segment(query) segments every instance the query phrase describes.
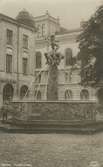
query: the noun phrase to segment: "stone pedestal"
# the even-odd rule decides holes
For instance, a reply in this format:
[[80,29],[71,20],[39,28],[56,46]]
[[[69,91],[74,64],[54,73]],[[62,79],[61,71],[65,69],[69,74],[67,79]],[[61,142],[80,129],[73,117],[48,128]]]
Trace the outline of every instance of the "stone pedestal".
[[58,69],[56,65],[51,65],[53,66],[49,66],[49,74],[48,78],[49,76],[48,80],[47,93],[47,100],[50,101],[54,101],[58,100]]

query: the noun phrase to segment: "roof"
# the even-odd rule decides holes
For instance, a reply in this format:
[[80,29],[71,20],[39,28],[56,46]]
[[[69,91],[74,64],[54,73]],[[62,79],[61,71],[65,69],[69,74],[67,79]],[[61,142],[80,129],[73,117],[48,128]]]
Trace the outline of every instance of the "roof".
[[62,35],[70,33],[80,32],[81,29],[79,28],[70,30],[63,27],[60,27],[60,31],[56,32],[56,35]]
[[21,23],[17,21],[17,20],[13,18],[8,16],[1,13],[0,14],[0,20],[3,20],[12,24],[14,24],[14,25],[23,27],[27,29],[33,30],[34,28],[26,24],[25,25],[22,21]]
[[35,27],[35,23],[33,17],[29,12],[24,9],[21,11],[20,11],[16,18],[17,21],[31,27]]
[[34,17],[33,16],[34,21],[38,21],[43,19],[47,19],[47,17],[51,20],[55,22],[56,23],[58,23],[58,18],[56,18],[52,16],[47,12],[49,11],[46,11],[46,14]]

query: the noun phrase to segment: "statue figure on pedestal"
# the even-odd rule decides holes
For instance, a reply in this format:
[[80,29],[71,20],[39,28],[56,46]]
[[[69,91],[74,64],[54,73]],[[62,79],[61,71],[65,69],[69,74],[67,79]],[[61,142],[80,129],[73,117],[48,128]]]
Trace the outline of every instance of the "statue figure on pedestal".
[[58,66],[63,58],[64,58],[60,52],[58,52],[59,46],[57,43],[56,39],[55,41],[55,37],[53,34],[50,39],[50,41],[51,51],[47,53],[45,53],[46,60],[49,67],[49,74],[47,90],[47,100],[51,101],[58,100]]

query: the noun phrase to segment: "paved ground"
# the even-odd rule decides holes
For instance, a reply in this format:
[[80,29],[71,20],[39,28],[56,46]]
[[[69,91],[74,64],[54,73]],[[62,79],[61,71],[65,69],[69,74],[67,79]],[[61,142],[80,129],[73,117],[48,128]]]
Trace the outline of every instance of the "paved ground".
[[93,161],[98,161],[102,167],[103,165],[103,133],[92,135],[81,135],[61,134],[12,134],[0,133],[0,167],[6,164],[7,163],[12,164],[12,166],[16,166],[13,164],[30,164],[34,167],[85,167],[89,166],[90,162]]

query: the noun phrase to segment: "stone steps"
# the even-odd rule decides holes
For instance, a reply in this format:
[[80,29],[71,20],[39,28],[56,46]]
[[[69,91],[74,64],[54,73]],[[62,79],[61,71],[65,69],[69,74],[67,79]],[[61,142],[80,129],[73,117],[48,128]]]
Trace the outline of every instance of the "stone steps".
[[74,122],[76,123],[72,122],[67,122],[63,124],[63,121],[61,125],[59,122],[59,124],[55,122],[55,124],[54,125],[52,120],[52,123],[47,121],[48,122],[41,121],[41,123],[39,119],[39,121],[27,122],[20,122],[22,121],[14,122],[9,122],[11,121],[5,122],[6,123],[1,125],[3,126],[0,126],[0,130],[5,132],[16,133],[68,133],[83,134],[87,133],[85,134],[90,134],[98,132],[103,131],[103,122]]

